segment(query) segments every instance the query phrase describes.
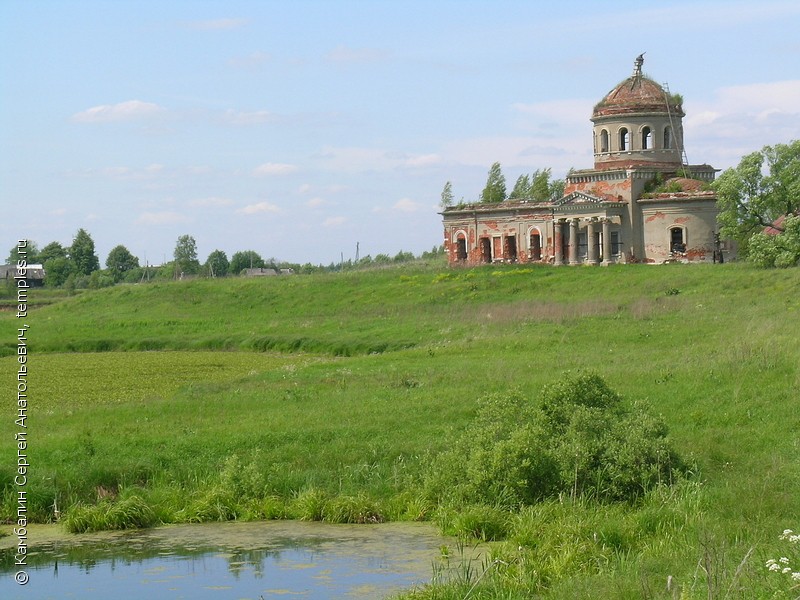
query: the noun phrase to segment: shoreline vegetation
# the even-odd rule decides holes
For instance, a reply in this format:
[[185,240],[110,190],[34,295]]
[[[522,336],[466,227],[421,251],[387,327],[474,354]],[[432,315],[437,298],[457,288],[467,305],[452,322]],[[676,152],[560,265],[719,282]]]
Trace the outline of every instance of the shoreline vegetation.
[[[797,597],[790,581],[765,567],[765,560],[783,553],[780,531],[800,528],[800,408],[795,395],[800,386],[800,269],[765,270],[746,265],[632,265],[593,269],[503,265],[449,270],[438,264],[409,263],[386,269],[272,278],[198,280],[115,286],[66,296],[31,289],[28,319],[28,519],[78,532],[208,521],[294,519],[343,523],[426,520],[436,523],[444,533],[493,543],[491,556],[481,565],[466,564],[456,579],[407,592],[406,598],[710,598]],[[9,372],[16,363],[16,317],[0,311],[0,364]],[[0,465],[0,520],[13,522],[16,514],[14,470],[9,462]],[[14,410],[8,393],[0,429],[0,452],[14,455]],[[455,562],[458,551],[442,551]]]

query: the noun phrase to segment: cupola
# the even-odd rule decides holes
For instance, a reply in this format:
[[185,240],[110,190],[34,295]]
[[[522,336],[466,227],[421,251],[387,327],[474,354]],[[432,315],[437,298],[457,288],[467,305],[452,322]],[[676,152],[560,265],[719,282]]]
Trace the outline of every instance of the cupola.
[[662,86],[642,73],[644,58],[641,54],[635,60],[633,74],[613,88],[594,108],[592,116],[594,145],[595,169],[630,168],[640,166],[647,166],[666,169],[678,169],[682,164],[683,131],[682,126],[683,110],[680,95],[672,94]]

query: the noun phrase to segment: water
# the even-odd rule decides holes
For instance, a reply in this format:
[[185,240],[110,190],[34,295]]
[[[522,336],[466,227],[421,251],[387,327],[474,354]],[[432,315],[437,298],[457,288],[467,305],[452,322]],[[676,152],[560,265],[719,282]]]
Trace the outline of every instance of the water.
[[342,598],[379,599],[430,580],[442,546],[453,542],[438,535],[429,524],[334,525],[298,522],[261,522],[257,523],[218,523],[172,526],[131,532],[108,532],[80,536],[66,535],[53,525],[29,529],[27,568],[29,582],[23,586],[16,583],[12,545],[17,543],[14,535],[0,539],[0,599],[126,599],[171,600],[303,598],[324,599]]

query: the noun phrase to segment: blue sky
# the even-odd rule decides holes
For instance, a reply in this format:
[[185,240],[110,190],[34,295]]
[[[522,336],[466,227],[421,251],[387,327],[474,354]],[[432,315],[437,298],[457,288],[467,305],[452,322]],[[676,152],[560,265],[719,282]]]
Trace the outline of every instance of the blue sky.
[[509,189],[520,174],[551,167],[554,177],[563,177],[569,168],[591,168],[591,107],[632,71],[634,57],[645,51],[644,72],[684,96],[686,150],[689,161],[726,169],[762,146],[800,139],[800,2],[792,1],[558,2],[506,1],[171,0],[61,1],[4,0],[0,5],[0,133],[2,137],[0,251],[5,255],[20,237],[69,245],[79,227],[91,233],[102,264],[113,246],[121,243],[150,264],[170,259],[179,235],[194,235],[202,262],[212,250],[255,250],[266,258],[327,264],[359,254],[421,252],[443,242],[438,203],[444,183],[451,180],[456,200],[478,198],[492,162],[500,161]]

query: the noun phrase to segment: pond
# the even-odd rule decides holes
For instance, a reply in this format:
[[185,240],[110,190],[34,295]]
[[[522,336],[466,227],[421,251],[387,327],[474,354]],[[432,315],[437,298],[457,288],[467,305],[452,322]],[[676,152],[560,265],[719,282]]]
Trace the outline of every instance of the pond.
[[216,523],[168,526],[154,529],[81,535],[64,534],[58,526],[30,527],[28,536],[29,552],[25,569],[30,579],[24,587],[15,582],[14,549],[17,539],[13,534],[0,540],[0,599],[119,599],[207,599],[332,598],[376,599],[429,582],[441,558],[443,546],[454,547],[454,539],[441,537],[429,523],[396,523],[373,525],[336,525],[288,521],[249,523]]

